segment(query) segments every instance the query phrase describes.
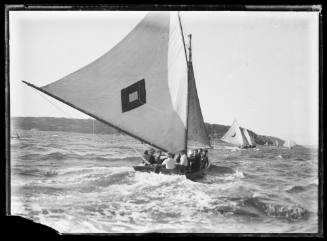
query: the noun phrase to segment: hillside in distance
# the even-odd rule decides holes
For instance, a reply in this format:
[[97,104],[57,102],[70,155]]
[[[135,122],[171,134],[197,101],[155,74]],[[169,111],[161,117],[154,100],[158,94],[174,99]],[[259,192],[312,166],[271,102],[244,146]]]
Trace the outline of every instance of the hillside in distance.
[[[82,133],[109,134],[115,134],[119,133],[119,131],[96,120],[90,119],[74,119],[66,118],[44,117],[11,117],[11,130],[20,130],[18,129],[28,130],[53,131],[75,132]],[[211,140],[218,140],[226,133],[230,126],[228,126],[217,124],[213,124],[205,123],[206,128],[209,136]],[[248,129],[250,135],[254,136],[256,143],[262,145],[268,142],[269,145],[273,145],[277,139],[280,144],[284,143],[284,140],[274,137],[270,136],[260,135]]]

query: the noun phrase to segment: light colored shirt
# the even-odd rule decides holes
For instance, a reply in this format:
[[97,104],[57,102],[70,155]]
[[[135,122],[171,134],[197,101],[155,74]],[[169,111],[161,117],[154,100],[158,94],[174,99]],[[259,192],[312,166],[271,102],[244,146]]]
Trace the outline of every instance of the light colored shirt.
[[180,159],[180,164],[184,166],[188,166],[188,160],[186,155],[184,154],[183,154]]
[[172,158],[168,158],[163,161],[162,165],[165,165],[166,169],[174,169],[176,167],[176,163],[175,160],[172,159]]

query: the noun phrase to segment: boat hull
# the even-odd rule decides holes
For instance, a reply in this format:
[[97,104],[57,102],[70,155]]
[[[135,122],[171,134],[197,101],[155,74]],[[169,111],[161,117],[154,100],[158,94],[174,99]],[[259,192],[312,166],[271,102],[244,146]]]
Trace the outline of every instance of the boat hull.
[[206,172],[210,166],[211,165],[210,161],[209,164],[204,168],[196,172],[188,172],[190,171],[184,172],[178,169],[167,169],[158,165],[140,166],[133,166],[133,167],[135,171],[146,172],[150,173],[153,172],[159,174],[159,173],[167,175],[185,175],[186,177],[187,178],[191,180],[195,180],[203,178],[205,176]]

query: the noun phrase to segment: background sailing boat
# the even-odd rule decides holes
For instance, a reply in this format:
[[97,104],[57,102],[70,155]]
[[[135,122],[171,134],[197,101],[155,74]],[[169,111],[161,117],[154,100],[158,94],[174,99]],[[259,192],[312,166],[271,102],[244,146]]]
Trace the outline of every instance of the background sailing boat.
[[283,147],[285,147],[289,149],[291,149],[296,145],[294,141],[290,140],[286,140],[283,145]]
[[[245,134],[243,133],[242,132],[236,120],[235,119],[233,123],[231,126],[221,139],[221,140],[231,144],[236,145],[241,148],[242,148],[246,147],[250,145],[247,139]],[[250,138],[249,136],[249,139],[251,142]]]
[[19,139],[20,137],[17,131],[16,129],[13,134],[13,131],[10,132],[12,132],[11,137],[11,138],[15,138]]

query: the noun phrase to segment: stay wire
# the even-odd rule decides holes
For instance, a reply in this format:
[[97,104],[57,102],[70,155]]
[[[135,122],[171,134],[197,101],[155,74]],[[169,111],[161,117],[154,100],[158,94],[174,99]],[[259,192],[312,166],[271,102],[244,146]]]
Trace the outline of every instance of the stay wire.
[[73,117],[64,111],[59,107],[49,100],[43,95],[38,91],[34,89],[33,90],[35,91],[44,99],[52,105],[57,109],[67,116],[69,116],[70,118],[74,118]]

